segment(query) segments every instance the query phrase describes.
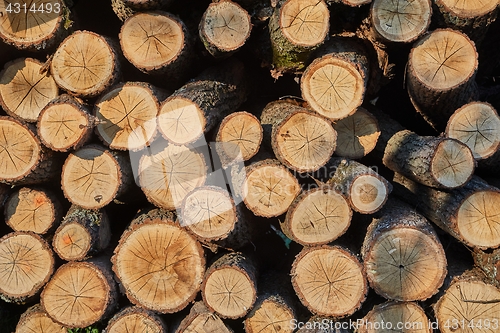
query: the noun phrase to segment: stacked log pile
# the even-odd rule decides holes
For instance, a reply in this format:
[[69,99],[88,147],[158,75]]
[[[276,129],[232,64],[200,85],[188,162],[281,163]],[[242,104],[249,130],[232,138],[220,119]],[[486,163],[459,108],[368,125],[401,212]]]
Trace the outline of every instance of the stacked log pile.
[[110,0],[0,0],[0,295],[0,332],[65,332],[88,328],[107,333],[138,332],[177,333],[230,332],[495,332],[500,330],[500,109],[500,25],[498,0]]

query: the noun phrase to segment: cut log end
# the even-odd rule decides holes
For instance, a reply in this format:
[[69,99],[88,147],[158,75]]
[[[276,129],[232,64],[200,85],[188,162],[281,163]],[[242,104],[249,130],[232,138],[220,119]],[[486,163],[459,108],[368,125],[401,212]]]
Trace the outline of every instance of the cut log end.
[[246,333],[273,333],[277,332],[284,333],[292,333],[293,329],[291,323],[295,317],[294,313],[290,307],[275,297],[271,296],[255,306],[246,318],[244,322]]
[[386,40],[392,42],[397,42],[408,43],[413,41],[423,34],[427,29],[430,23],[432,14],[432,3],[428,0],[406,1],[378,0],[374,0],[371,9],[371,17],[373,27],[376,33]]
[[[54,79],[50,76],[40,72],[43,65],[40,61],[30,58],[21,58],[6,64],[3,71],[0,74],[0,104],[9,115],[27,122],[36,122],[41,111],[50,101],[58,96],[59,90]],[[19,17],[24,15],[15,15]]]
[[456,139],[467,145],[471,150],[476,160],[484,159],[492,155],[498,150],[500,143],[500,118],[495,110],[490,104],[481,102],[472,102],[458,109],[450,118],[447,125],[445,133],[447,137]]
[[207,332],[228,333],[232,333],[233,331],[225,325],[225,324],[218,315],[212,312],[201,302],[196,302],[192,307],[188,316],[183,319],[175,332],[178,333],[186,333],[190,332],[197,333]]
[[354,313],[362,304],[368,289],[366,280],[362,266],[357,258],[345,250],[336,246],[332,247],[322,246],[323,247],[305,249],[298,255],[293,264],[291,274],[293,287],[300,300],[311,312],[316,314],[337,317],[343,317]]
[[385,204],[390,192],[389,183],[376,174],[372,174],[368,173],[355,178],[350,188],[349,199],[354,210],[364,214],[370,214],[376,212]]
[[468,18],[479,17],[487,14],[493,11],[498,5],[498,0],[472,0],[466,1],[444,0],[440,0],[436,2],[444,7],[447,11],[452,13],[458,17],[466,19]]
[[79,260],[83,259],[90,248],[91,242],[91,236],[84,226],[77,223],[68,223],[60,227],[55,234],[53,240],[53,246],[60,258],[70,261],[73,260]]
[[34,332],[45,333],[67,333],[67,328],[53,321],[48,315],[42,308],[39,304],[37,304],[29,308],[22,314],[16,327],[16,333],[30,333]]
[[135,332],[158,333],[167,333],[167,326],[158,315],[150,311],[137,307],[126,307],[115,315],[109,322],[103,333],[112,333]]
[[430,165],[430,172],[439,184],[446,188],[453,188],[462,186],[469,180],[473,173],[475,168],[475,162],[471,150],[464,144],[456,140],[442,140],[436,148],[436,149]]

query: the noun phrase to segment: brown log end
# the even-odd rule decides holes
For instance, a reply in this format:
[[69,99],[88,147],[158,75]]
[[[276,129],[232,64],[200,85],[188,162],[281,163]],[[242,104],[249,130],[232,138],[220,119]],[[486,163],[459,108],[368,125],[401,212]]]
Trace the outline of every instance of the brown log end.
[[153,312],[139,307],[131,306],[123,309],[114,315],[109,321],[103,333],[112,333],[135,332],[158,333],[167,333],[167,326],[162,318]]
[[49,333],[67,333],[67,328],[63,326],[58,323],[53,321],[43,309],[39,303],[27,309],[23,314],[22,314],[16,327],[16,333],[46,332]]

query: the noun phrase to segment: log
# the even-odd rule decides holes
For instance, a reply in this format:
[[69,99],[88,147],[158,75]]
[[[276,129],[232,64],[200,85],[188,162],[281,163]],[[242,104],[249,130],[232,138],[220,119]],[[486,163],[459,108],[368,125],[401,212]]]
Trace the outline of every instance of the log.
[[386,44],[403,43],[412,43],[426,32],[431,22],[432,10],[432,4],[430,0],[418,0],[414,1],[396,0],[374,0],[370,9],[370,13],[371,31],[376,39]]
[[[64,1],[56,0],[49,2],[42,0],[35,0],[29,3],[17,2],[2,2],[0,5],[0,11],[3,15],[0,18],[0,39],[7,44],[12,45],[18,49],[32,51],[42,51],[49,50],[56,46],[68,33],[68,29],[72,22],[69,17],[69,12],[67,6]],[[35,9],[34,13],[31,9]]]
[[99,97],[94,108],[94,114],[97,118],[96,133],[104,144],[110,148],[116,150],[138,150],[150,145],[156,133],[156,119],[159,108],[158,98],[162,98],[162,94],[150,84],[142,82],[126,82],[114,86],[107,92]]
[[178,145],[184,145],[195,142],[204,134],[216,127],[222,118],[231,112],[235,111],[246,99],[248,91],[243,64],[234,58],[216,66],[211,67],[177,90],[161,104],[158,119],[158,129],[165,139],[171,143]]
[[130,306],[121,310],[110,319],[103,333],[112,333],[135,332],[160,333],[167,333],[167,326],[164,320],[160,316],[153,312],[139,307]]
[[433,128],[440,132],[444,130],[448,119],[455,110],[467,103],[476,99],[477,87],[475,80],[478,63],[478,57],[474,43],[465,35],[455,30],[447,29],[438,29],[420,39],[413,47],[410,53],[407,67],[406,78],[407,89],[411,100],[415,108]]
[[177,333],[201,333],[208,332],[233,333],[233,331],[222,321],[218,315],[212,312],[205,306],[203,302],[200,301],[195,303],[191,308],[189,314],[182,320],[177,328],[172,332]]
[[263,137],[263,130],[258,118],[247,112],[242,111],[232,113],[226,116],[221,122],[216,135],[216,150],[223,167],[226,168],[231,164],[246,161],[256,155],[259,150]]
[[184,23],[177,17],[166,12],[158,11],[152,12],[140,12],[128,18],[122,25],[119,36],[120,43],[123,54],[128,61],[142,72],[154,75],[168,75],[169,79],[175,82],[185,79],[187,74],[189,74],[189,66],[192,62],[193,45],[191,36]]
[[94,127],[94,118],[90,115],[90,111],[87,105],[83,104],[75,98],[67,94],[63,94],[51,100],[40,112],[37,123],[37,133],[42,143],[51,150],[62,152],[67,152],[71,150],[77,150],[90,141],[92,136],[92,131]]
[[393,199],[382,210],[379,218],[374,218],[367,231],[361,251],[369,283],[376,293],[390,300],[406,301],[425,300],[435,294],[441,286],[447,273],[447,261],[443,247],[432,226],[425,217],[418,213],[408,205]]
[[455,238],[468,246],[481,249],[494,248],[500,246],[500,230],[497,220],[500,198],[500,190],[487,184],[481,179],[475,176],[463,187],[448,191],[435,189],[418,184],[396,173],[393,180],[394,193],[413,205],[427,218]]
[[484,281],[497,287],[500,288],[500,249],[497,248],[491,251],[484,251],[479,249],[475,249],[472,253],[473,258],[475,267],[481,269],[484,274]]
[[310,57],[312,51],[322,44],[326,38],[329,30],[329,22],[330,14],[326,3],[322,0],[280,0],[277,4],[269,20],[268,27],[272,44],[273,64],[274,77],[276,78],[280,76],[282,72],[295,72],[304,69]]
[[210,3],[202,17],[199,26],[199,36],[206,50],[213,56],[217,58],[225,58],[230,56],[243,46],[250,35],[252,26],[251,22],[251,18],[247,11],[241,7],[238,3],[230,0],[223,0]]
[[[440,330],[444,333],[464,333],[478,330],[491,331],[496,331],[498,326],[498,311],[500,311],[500,290],[494,286],[484,282],[481,273],[473,270],[466,272],[462,275],[454,278],[444,294],[433,307],[436,319],[439,323]],[[482,328],[478,328],[480,324]]]
[[369,72],[369,60],[367,56],[367,51],[360,39],[346,37],[334,37],[317,52],[317,57],[306,68],[301,78],[300,85],[302,96],[309,104],[312,109],[322,115],[334,121],[344,118],[354,113],[363,101],[368,84]]
[[325,185],[305,191],[298,195],[291,204],[284,220],[280,225],[283,232],[290,239],[302,245],[306,246],[323,245],[331,242],[343,235],[347,230],[350,225],[352,216],[352,211],[346,198],[341,194],[328,186]]
[[38,235],[31,232],[18,231],[4,235],[0,240],[0,298],[5,301],[20,304],[27,302],[35,297],[50,279],[54,269],[54,256],[52,251],[46,241]]
[[363,107],[359,107],[354,114],[353,114],[335,122],[333,127],[337,133],[337,143],[334,154],[337,156],[353,159],[359,159],[370,153],[376,146],[381,131],[380,130],[377,119]]
[[82,262],[70,262],[60,266],[45,287],[40,298],[41,304],[43,308],[53,320],[69,328],[84,328],[110,316],[114,311],[117,305],[118,295],[117,290],[110,267],[109,259],[101,257]]
[[182,201],[189,192],[198,187],[204,185],[207,175],[207,167],[203,156],[199,151],[182,146],[169,145],[158,152],[143,155],[140,159],[139,164],[139,182],[141,189],[147,197],[148,201],[160,208],[168,210],[175,210],[181,207]]
[[153,209],[139,214],[121,236],[112,258],[113,269],[131,303],[159,313],[171,313],[179,311],[186,307],[195,297],[200,288],[205,268],[205,262],[204,253],[200,244],[184,230],[173,222],[172,215],[158,209]]
[[50,62],[50,72],[58,86],[65,90],[69,93],[80,97],[89,98],[98,96],[118,80],[120,73],[120,68],[115,43],[108,38],[89,31],[76,31],[69,36],[59,45]]
[[27,309],[21,316],[16,326],[16,333],[48,332],[55,333],[67,333],[67,328],[53,321],[43,309],[39,303]]
[[329,120],[306,109],[286,101],[275,101],[266,105],[262,112],[260,119],[261,123],[264,128],[264,141],[269,140],[267,127],[271,127],[270,141],[272,149],[276,157],[282,164],[295,171],[303,173],[316,171],[328,161],[333,153],[336,146],[337,134]]
[[171,0],[111,0],[111,6],[113,11],[121,21],[125,21],[133,15],[138,11],[145,11],[163,9],[167,9],[172,2]]
[[373,333],[394,330],[399,330],[403,332],[428,333],[432,333],[432,329],[428,318],[423,309],[416,302],[401,302],[389,301],[375,306],[368,312],[362,320],[363,322],[357,326],[359,333]]
[[231,252],[222,256],[210,265],[206,272],[201,289],[204,303],[210,311],[214,312],[222,318],[229,318],[234,319],[243,317],[248,313],[255,303],[257,292],[257,273],[254,263],[246,256],[240,252]]
[[337,3],[345,5],[352,7],[357,7],[361,6],[365,4],[368,4],[372,2],[372,0],[326,0],[326,2],[330,4],[335,3]]
[[500,141],[500,118],[493,106],[488,103],[482,102],[472,102],[465,105],[454,112],[449,119],[444,133],[446,137],[457,139],[467,145],[471,150],[475,159],[480,160],[486,159],[494,154],[499,149]]
[[271,217],[280,215],[286,212],[293,201],[300,191],[300,186],[297,180],[278,160],[272,159],[265,159],[251,164],[243,170],[243,181],[241,187],[241,195],[247,208],[256,216]]
[[366,296],[368,289],[365,273],[362,265],[356,257],[348,251],[338,246],[330,246],[325,245],[318,247],[306,247],[298,254],[293,263],[291,273],[293,287],[299,299],[305,307],[314,314],[340,318],[350,315],[360,308]]
[[0,151],[0,183],[22,185],[37,184],[52,180],[60,174],[60,159],[54,153],[42,146],[39,140],[30,127],[10,117],[0,116],[0,147],[2,147]]
[[356,161],[339,158],[333,158],[327,164],[328,168],[332,168],[335,172],[333,176],[328,180],[327,184],[331,186],[344,195],[347,199],[350,206],[353,210],[362,214],[371,214],[376,212],[382,208],[386,202],[389,195],[392,190],[392,185],[383,177],[370,167],[364,165]]
[[31,231],[38,234],[47,234],[55,229],[62,219],[62,206],[60,200],[51,191],[42,188],[26,187],[20,187],[15,190],[8,198],[5,205],[4,210],[5,223],[15,231]]
[[109,217],[104,209],[96,210],[89,210],[73,205],[65,215],[61,224],[55,232],[52,241],[52,245],[55,252],[61,259],[68,261],[80,261],[97,254],[104,250],[108,246],[111,236]]
[[58,96],[59,90],[53,77],[41,72],[43,64],[38,60],[31,58],[19,58],[10,62],[6,63],[2,72],[0,72],[0,104],[7,114],[18,119],[29,122],[36,122],[41,111],[50,101]]
[[103,207],[124,193],[131,185],[132,177],[131,175],[130,164],[126,156],[111,151],[99,145],[93,144],[82,147],[68,156],[62,168],[61,180],[61,184],[64,195],[71,203],[86,209],[98,209]]

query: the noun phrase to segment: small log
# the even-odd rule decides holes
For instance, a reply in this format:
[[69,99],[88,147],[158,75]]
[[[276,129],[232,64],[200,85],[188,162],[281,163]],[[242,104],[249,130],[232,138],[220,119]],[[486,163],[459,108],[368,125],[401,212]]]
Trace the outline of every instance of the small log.
[[69,11],[64,1],[56,0],[48,2],[43,0],[35,0],[29,3],[17,2],[4,2],[0,3],[0,37],[6,44],[12,45],[18,49],[32,51],[39,51],[48,50],[56,45],[68,34],[67,30],[71,24],[69,17]]
[[[328,161],[335,150],[337,138],[337,134],[329,120],[306,109],[286,101],[280,101],[269,102],[263,110],[260,119],[265,132],[267,132],[266,127],[272,126],[270,138],[272,149],[277,159],[286,166],[291,169],[302,173],[316,171]],[[266,134],[264,140],[270,140]]]
[[447,262],[443,247],[432,226],[427,220],[408,205],[396,200],[392,200],[386,205],[378,218],[374,218],[367,231],[361,251],[369,283],[376,293],[390,300],[407,301],[424,300],[435,294],[442,285],[447,272],[446,266]]
[[220,319],[218,315],[212,312],[205,306],[203,302],[200,301],[195,303],[191,308],[189,314],[182,320],[177,328],[172,332],[177,333],[202,333],[206,332],[229,333],[233,333],[233,331]]
[[[469,271],[458,277],[455,277],[443,296],[438,301],[434,306],[434,312],[442,333],[462,333],[476,331],[477,329],[487,331],[496,331],[498,326],[498,314],[500,310],[500,289],[483,281],[482,273],[474,271]],[[478,325],[482,325],[480,329]]]
[[131,175],[130,164],[126,157],[115,152],[112,152],[105,148],[99,145],[92,144],[83,147],[68,156],[62,168],[61,183],[64,196],[72,203],[86,209],[98,209],[103,207],[122,194],[130,187]]
[[344,195],[347,199],[350,206],[353,210],[362,214],[370,214],[374,213],[383,207],[389,195],[392,190],[392,186],[385,178],[381,176],[373,169],[355,161],[338,158],[333,158],[327,163],[328,167],[335,170],[333,177],[328,180],[327,184],[331,186]]
[[109,39],[93,32],[85,31],[76,31],[66,38],[58,47],[50,63],[50,71],[57,85],[71,94],[82,97],[89,98],[97,96],[115,83],[119,77],[120,73],[120,68],[118,60],[118,54],[113,42]]
[[295,72],[303,69],[308,61],[312,51],[322,44],[328,34],[330,13],[326,4],[323,0],[279,0],[270,18],[268,24],[273,54],[273,69],[275,77],[279,77],[282,72]]
[[227,168],[230,164],[248,160],[257,154],[263,138],[263,129],[257,117],[247,112],[235,112],[230,114],[223,119],[216,134],[216,150],[221,161],[223,167]]
[[430,322],[423,309],[416,302],[401,302],[389,301],[375,306],[370,310],[362,320],[362,324],[357,326],[359,333],[372,333],[395,330],[403,332],[422,333],[432,333],[433,330],[429,324]]
[[339,318],[350,315],[360,308],[366,296],[368,289],[365,273],[362,265],[356,257],[348,251],[338,246],[328,246],[324,245],[319,247],[306,247],[298,254],[293,263],[291,273],[293,287],[300,301],[314,314],[322,315]]
[[432,4],[430,0],[417,0],[413,1],[399,0],[374,0],[370,9],[371,30],[375,38],[386,44],[395,43],[410,43],[414,41],[426,32],[431,21],[432,11]]
[[300,191],[300,186],[295,176],[282,165],[278,160],[270,159],[266,159],[251,164],[244,169],[243,181],[241,189],[241,195],[247,208],[256,216],[271,217],[280,215],[286,212],[293,201]]
[[366,49],[360,39],[344,37],[334,37],[318,51],[317,58],[308,65],[301,78],[300,85],[302,96],[309,104],[311,108],[320,114],[332,120],[338,120],[354,114],[363,101],[367,87],[369,75],[369,62]]
[[374,149],[380,135],[380,130],[377,119],[363,107],[359,107],[355,113],[334,123],[333,127],[337,133],[337,143],[334,154],[337,156],[353,159],[358,159],[364,157]]
[[158,333],[168,333],[166,324],[160,316],[151,311],[134,306],[130,306],[121,310],[110,319],[103,333],[112,333],[135,332]]
[[171,219],[173,215],[157,209],[143,212],[136,217],[122,235],[111,259],[113,270],[123,287],[127,297],[132,303],[146,309],[161,313],[171,313],[179,311],[186,307],[195,297],[200,288],[205,268],[205,261],[203,249],[197,241]]
[[5,223],[15,231],[31,231],[38,234],[46,234],[55,229],[62,219],[62,205],[58,198],[49,190],[38,188],[22,187],[16,189],[7,199],[4,210]]
[[169,79],[174,81],[183,80],[189,72],[188,67],[191,63],[193,50],[192,39],[185,25],[180,19],[173,15],[165,12],[156,11],[154,12],[139,12],[129,18],[123,23],[119,36],[120,43],[123,54],[128,61],[141,71],[153,75],[167,75]]
[[166,9],[172,2],[172,0],[111,0],[111,6],[113,11],[121,21],[125,21],[132,16],[138,11],[146,11],[151,10]]
[[98,321],[106,318],[113,313],[117,305],[118,295],[116,285],[110,268],[110,264],[108,258],[94,258],[85,262],[70,262],[60,266],[45,287],[41,295],[41,304],[43,308],[53,320],[69,328],[83,328],[91,325]]
[[18,231],[7,234],[0,239],[0,298],[5,301],[21,304],[25,303],[38,294],[42,287],[49,281],[54,269],[54,254],[45,240],[38,235],[31,232]]
[[500,206],[500,190],[487,184],[481,178],[473,177],[465,186],[449,191],[444,191],[424,186],[414,182],[396,173],[393,180],[394,193],[418,208],[423,215],[461,242],[468,246],[481,249],[494,248],[500,246],[500,227],[497,222]]
[[208,309],[216,313],[222,318],[229,318],[234,319],[243,317],[248,313],[255,303],[257,292],[257,275],[255,266],[249,258],[240,252],[232,252],[222,256],[210,265],[206,272],[201,289],[203,300]]
[[161,98],[161,94],[150,84],[142,82],[128,82],[114,86],[97,100],[94,109],[94,114],[97,118],[96,133],[104,144],[115,150],[138,150],[150,145],[156,133],[156,119],[159,108],[158,98]]
[[500,118],[496,110],[489,103],[481,102],[472,102],[465,105],[454,112],[448,121],[445,132],[445,136],[459,140],[468,146],[471,150],[475,159],[480,160],[488,158],[498,150],[500,145]]
[[139,162],[139,180],[140,186],[149,201],[156,206],[168,210],[175,210],[181,207],[182,201],[189,192],[198,187],[204,185],[207,175],[207,167],[203,155],[194,149],[190,149],[184,146],[169,145],[161,151],[155,153],[143,155]]
[[210,3],[208,7],[204,13],[199,25],[199,35],[207,51],[213,56],[217,58],[224,58],[229,56],[235,52],[243,46],[250,35],[252,26],[251,22],[251,18],[247,11],[237,3],[230,0],[223,0]]
[[437,188],[450,189],[456,188],[464,185],[470,178],[473,174],[475,167],[475,161],[472,153],[468,146],[455,139],[441,137],[427,136],[421,136],[408,130],[403,130],[393,135],[388,142],[384,151],[384,156],[382,161],[388,168],[424,185]]
[[21,185],[36,184],[45,182],[55,179],[60,173],[60,159],[51,151],[42,146],[39,140],[29,126],[22,123],[9,117],[0,116],[0,148],[0,181],[1,183]]
[[58,96],[59,90],[55,82],[53,77],[41,72],[43,64],[38,60],[30,58],[20,58],[6,63],[2,72],[0,72],[0,104],[7,114],[18,119],[29,122],[36,122],[41,111],[50,101]]
[[109,218],[104,210],[89,210],[73,205],[66,214],[61,224],[56,230],[52,241],[53,249],[61,259],[68,261],[78,261],[97,254],[103,250],[108,246],[111,235]]
[[241,62],[235,59],[231,59],[221,64],[207,69],[191,81],[177,90],[161,104],[158,119],[158,128],[163,137],[171,143],[178,145],[183,145],[195,142],[204,134],[216,127],[222,118],[231,112],[235,111],[246,99],[248,92],[244,67]]
[[21,316],[17,325],[15,333],[30,333],[34,332],[45,333],[67,333],[67,328],[53,321],[43,309],[39,303],[27,309]]
[[78,149],[90,141],[94,124],[93,119],[87,106],[80,101],[69,95],[63,94],[52,100],[42,109],[39,115],[37,123],[37,132],[41,142],[47,147],[54,151],[65,152]]
[[465,35],[455,30],[447,29],[438,29],[420,39],[413,47],[410,53],[407,67],[406,80],[408,93],[414,106],[427,122],[438,131],[444,130],[447,122],[452,113],[460,107],[469,102],[476,99],[477,87],[475,80],[478,63],[478,57],[474,43]]
[[475,266],[482,270],[485,276],[485,280],[490,284],[494,285],[498,288],[500,288],[500,249],[497,248],[492,251],[485,251],[478,249],[474,249],[472,254],[474,261]]
[[326,186],[322,186],[303,192],[293,201],[288,210],[284,221],[280,225],[283,232],[287,237],[304,246],[321,245],[329,243],[344,234],[351,223],[352,213],[347,200],[344,196],[330,187]]

